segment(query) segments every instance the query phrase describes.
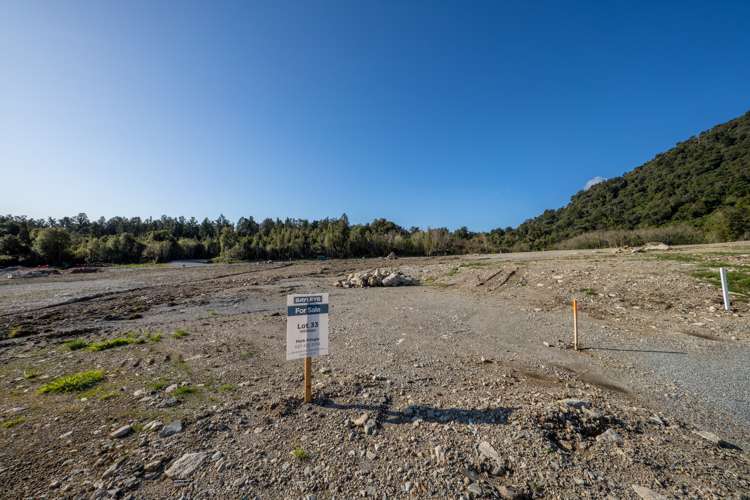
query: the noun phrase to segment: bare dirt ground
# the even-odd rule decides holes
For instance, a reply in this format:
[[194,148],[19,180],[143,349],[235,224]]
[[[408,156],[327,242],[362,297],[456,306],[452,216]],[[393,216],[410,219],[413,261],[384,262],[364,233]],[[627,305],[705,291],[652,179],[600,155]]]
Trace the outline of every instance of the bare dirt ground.
[[[750,244],[672,248],[669,252],[634,254],[604,250],[450,257],[181,266],[112,267],[93,273],[0,281],[0,387],[0,498],[357,498],[738,498],[750,494],[750,400],[750,308],[745,296],[735,295],[733,312],[723,312],[720,290],[699,276],[717,267],[750,265]],[[301,403],[302,362],[285,362],[285,295],[312,291],[330,291],[330,356],[314,360],[314,404]],[[333,283],[349,273],[378,267],[398,270],[421,281],[419,287],[334,289]],[[41,393],[39,389],[56,378],[89,370],[102,370],[103,380],[81,392]],[[65,343],[77,338],[90,342],[119,338],[142,341],[102,350],[72,349]],[[582,351],[572,351],[570,300],[579,300]]]

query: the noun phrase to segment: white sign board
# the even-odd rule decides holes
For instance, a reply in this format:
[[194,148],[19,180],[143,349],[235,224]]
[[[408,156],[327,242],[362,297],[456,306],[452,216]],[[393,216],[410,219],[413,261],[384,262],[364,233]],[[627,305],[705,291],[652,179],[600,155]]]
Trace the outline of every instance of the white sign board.
[[286,359],[291,360],[324,355],[328,355],[328,293],[321,293],[317,294],[296,294],[287,296],[287,311],[288,315],[287,328],[287,346]]

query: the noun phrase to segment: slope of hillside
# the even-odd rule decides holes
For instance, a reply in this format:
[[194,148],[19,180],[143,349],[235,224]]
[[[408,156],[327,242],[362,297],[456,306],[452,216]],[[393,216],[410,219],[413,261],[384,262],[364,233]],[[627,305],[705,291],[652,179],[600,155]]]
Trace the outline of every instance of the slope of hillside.
[[594,186],[573,196],[569,205],[557,210],[547,210],[541,215],[525,222],[514,231],[517,241],[527,243],[533,248],[544,248],[577,235],[596,230],[633,229],[684,223],[700,229],[709,241],[733,240],[750,236],[750,111],[743,116],[720,125],[689,139],[632,171]]

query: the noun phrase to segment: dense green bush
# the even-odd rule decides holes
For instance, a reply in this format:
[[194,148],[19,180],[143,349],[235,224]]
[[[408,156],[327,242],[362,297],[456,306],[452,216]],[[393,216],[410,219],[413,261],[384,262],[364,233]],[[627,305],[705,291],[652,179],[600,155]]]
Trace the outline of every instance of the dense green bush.
[[62,264],[71,259],[71,236],[67,231],[61,228],[44,228],[37,230],[34,239],[33,246],[34,250],[43,262],[56,265]]

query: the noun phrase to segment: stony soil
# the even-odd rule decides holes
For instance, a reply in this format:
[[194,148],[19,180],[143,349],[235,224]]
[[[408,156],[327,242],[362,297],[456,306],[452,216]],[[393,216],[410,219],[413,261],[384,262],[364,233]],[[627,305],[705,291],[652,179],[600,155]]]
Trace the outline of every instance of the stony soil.
[[[662,253],[560,252],[392,260],[378,259],[285,263],[107,268],[98,272],[0,281],[0,332],[15,332],[0,343],[0,498],[355,498],[733,498],[749,498],[750,483],[750,337],[749,304],[737,295],[733,312],[723,312],[717,288],[691,275],[714,264],[750,265],[750,245],[679,248]],[[285,295],[310,291],[330,292],[330,356],[314,360],[314,403],[302,404],[302,362],[285,362]],[[400,271],[421,281],[420,287],[335,289],[334,283],[351,273],[375,268]],[[93,369],[105,371],[100,384],[79,393],[38,394],[39,387],[57,377]],[[123,337],[128,332],[153,335],[151,340],[101,351],[71,350],[63,343],[78,337],[90,341]],[[579,300],[582,351],[572,351],[570,299]]]

